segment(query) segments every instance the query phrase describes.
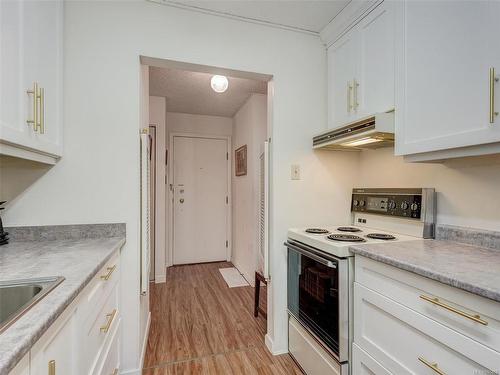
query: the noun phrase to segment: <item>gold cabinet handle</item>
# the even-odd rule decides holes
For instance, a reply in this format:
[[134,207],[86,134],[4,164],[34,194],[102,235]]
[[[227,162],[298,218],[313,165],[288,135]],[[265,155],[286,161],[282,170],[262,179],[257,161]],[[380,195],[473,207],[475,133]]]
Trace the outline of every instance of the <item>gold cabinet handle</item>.
[[354,84],[353,85],[353,95],[354,99],[353,100],[354,102],[353,107],[356,111],[359,106],[358,97],[358,93],[359,81],[358,83],[356,79],[353,79]]
[[493,124],[495,120],[495,116],[498,116],[499,113],[495,111],[495,83],[499,81],[499,79],[495,74],[495,69],[496,68],[492,67],[489,70],[489,102],[490,100],[489,107],[490,111],[489,112],[489,121],[492,125]]
[[32,115],[33,117],[32,119],[28,119],[27,122],[28,125],[33,125],[34,131],[37,131],[38,117],[38,104],[37,106],[38,101],[37,97],[39,92],[38,85],[37,81],[33,83],[33,88],[30,90],[26,91],[28,95],[32,95],[33,97]]
[[100,327],[100,332],[105,333],[107,333],[115,317],[117,311],[115,308],[112,312],[106,315],[107,321],[105,325]]
[[45,110],[44,97],[44,88],[39,87],[38,91],[37,96],[39,108],[38,115],[38,119],[37,128],[40,132],[40,134],[44,134],[45,132],[45,125],[44,120],[45,113],[44,108]]
[[442,302],[437,298],[433,298],[428,296],[422,295],[420,295],[420,298],[433,304],[441,307],[449,311],[483,325],[488,325],[488,322],[482,319],[481,319],[480,315],[474,315],[464,312],[453,307]]
[[109,280],[109,279],[116,268],[116,265],[111,266],[113,267],[107,267],[108,272],[104,275],[102,275],[100,276],[101,280],[105,280],[105,281]]
[[351,99],[353,87],[349,80],[347,83],[347,112],[350,113],[353,108],[352,105]]
[[55,360],[52,360],[48,362],[48,375],[56,375],[56,364]]
[[117,368],[115,368],[111,375],[118,375],[118,373],[119,369]]
[[440,375],[446,375],[446,373],[439,368],[437,363],[432,363],[428,361],[422,357],[418,357],[418,360],[431,369],[435,372]]

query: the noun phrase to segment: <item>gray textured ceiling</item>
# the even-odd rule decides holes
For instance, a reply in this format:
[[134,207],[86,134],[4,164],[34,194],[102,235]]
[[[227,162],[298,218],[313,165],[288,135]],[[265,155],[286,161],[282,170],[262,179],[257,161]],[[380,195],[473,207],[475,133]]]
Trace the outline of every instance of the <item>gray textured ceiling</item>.
[[267,82],[233,77],[228,77],[229,82],[229,86],[226,92],[222,93],[216,93],[211,89],[210,82],[212,75],[207,73],[196,72],[167,68],[150,67],[150,71],[149,75],[150,79],[149,85],[150,95],[157,96],[166,97],[167,111],[184,113],[210,115],[216,116],[233,117],[252,93],[256,93],[267,94]]

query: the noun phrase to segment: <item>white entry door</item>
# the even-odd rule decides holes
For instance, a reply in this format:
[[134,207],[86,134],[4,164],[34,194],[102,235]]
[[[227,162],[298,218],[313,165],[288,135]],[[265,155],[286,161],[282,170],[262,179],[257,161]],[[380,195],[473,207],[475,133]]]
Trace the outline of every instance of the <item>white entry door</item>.
[[173,264],[184,264],[217,261],[223,261],[227,259],[228,222],[228,162],[227,158],[228,146],[228,139],[221,139],[175,136],[173,142]]

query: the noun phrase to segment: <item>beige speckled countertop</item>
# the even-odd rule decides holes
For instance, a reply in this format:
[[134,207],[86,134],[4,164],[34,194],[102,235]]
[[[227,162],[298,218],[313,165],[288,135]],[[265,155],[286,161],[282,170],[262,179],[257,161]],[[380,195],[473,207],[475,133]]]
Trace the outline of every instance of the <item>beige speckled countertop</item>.
[[45,241],[28,241],[16,242],[0,247],[0,281],[53,276],[62,276],[66,279],[12,325],[0,334],[0,375],[6,375],[16,365],[50,326],[112,256],[117,251],[125,244],[125,235],[117,237],[105,238],[68,239]]
[[349,248],[355,255],[359,255],[394,266],[481,296],[500,302],[500,250],[485,248],[444,240],[417,240],[411,241],[390,242],[378,244],[353,245]]

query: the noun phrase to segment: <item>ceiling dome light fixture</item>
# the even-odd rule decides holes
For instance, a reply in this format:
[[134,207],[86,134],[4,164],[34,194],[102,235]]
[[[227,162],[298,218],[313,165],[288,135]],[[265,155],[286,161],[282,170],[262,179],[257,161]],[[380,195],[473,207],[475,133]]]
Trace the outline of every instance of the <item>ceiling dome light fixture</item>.
[[227,77],[219,75],[214,75],[211,79],[211,87],[214,91],[218,93],[222,93],[226,91],[228,87],[228,81]]

